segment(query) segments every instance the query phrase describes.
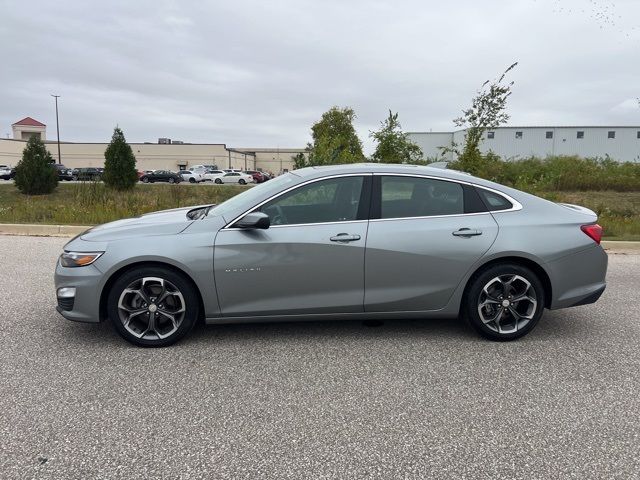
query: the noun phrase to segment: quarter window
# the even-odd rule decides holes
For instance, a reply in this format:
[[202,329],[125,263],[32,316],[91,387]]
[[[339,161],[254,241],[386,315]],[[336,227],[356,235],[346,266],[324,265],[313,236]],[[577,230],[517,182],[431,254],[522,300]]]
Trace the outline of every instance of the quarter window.
[[502,196],[493,192],[480,188],[476,189],[486,206],[489,211],[494,211],[507,210],[513,207],[512,203]]
[[383,176],[381,180],[381,203],[380,218],[384,219],[458,214],[464,213],[464,198],[463,187],[458,183],[426,178],[391,176]]
[[262,206],[259,210],[269,215],[272,225],[284,225],[348,221],[357,220],[363,185],[363,176],[349,176],[323,180],[308,184],[286,193]]

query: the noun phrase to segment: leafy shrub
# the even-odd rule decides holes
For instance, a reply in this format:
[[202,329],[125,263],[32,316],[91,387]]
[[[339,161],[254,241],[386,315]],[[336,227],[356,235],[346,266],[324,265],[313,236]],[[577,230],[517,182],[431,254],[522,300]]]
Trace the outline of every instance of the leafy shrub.
[[15,172],[15,184],[21,193],[29,195],[37,195],[48,194],[54,191],[58,183],[58,175],[56,170],[53,165],[54,161],[44,144],[39,138],[32,136],[27,143],[21,160],[16,167]]

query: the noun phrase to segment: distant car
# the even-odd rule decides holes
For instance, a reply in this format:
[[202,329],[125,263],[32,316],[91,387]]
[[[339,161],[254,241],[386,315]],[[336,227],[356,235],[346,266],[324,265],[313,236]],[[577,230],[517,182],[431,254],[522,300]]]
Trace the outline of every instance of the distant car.
[[259,171],[249,170],[251,171],[244,171],[243,173],[250,175],[253,177],[255,182],[257,183],[261,183],[265,181],[265,177],[263,173]]
[[227,172],[225,172],[221,170],[211,169],[207,169],[202,171],[202,175],[204,180],[206,181],[210,181],[215,182],[216,179],[223,176]]
[[250,183],[255,183],[254,178],[250,175],[240,172],[228,172],[222,176],[215,178],[214,182],[218,184],[237,183],[243,185]]
[[240,169],[236,169],[232,168],[230,169],[223,169],[224,172],[228,173],[235,172],[240,173],[243,171]]
[[181,170],[183,171],[178,172],[184,181],[188,181],[190,183],[197,183],[204,182],[205,180],[202,173],[198,173],[197,171],[185,170]]
[[198,164],[200,165],[195,165],[190,167],[189,170],[193,171],[194,170],[218,170],[218,169],[217,165],[209,164]]
[[176,173],[170,171],[164,170],[156,170],[151,173],[145,173],[140,179],[143,183],[166,182],[173,184],[174,183],[179,183],[182,181],[182,177]]
[[92,167],[88,167],[84,168],[77,168],[72,170],[72,180],[89,181],[98,181],[101,179],[102,173],[98,168]]
[[55,164],[54,167],[56,170],[58,174],[58,180],[61,181],[69,181],[73,180],[73,169],[67,168],[65,165],[61,164]]
[[0,178],[5,180],[9,180],[13,178],[15,175],[14,170],[10,167],[6,165],[0,165]]

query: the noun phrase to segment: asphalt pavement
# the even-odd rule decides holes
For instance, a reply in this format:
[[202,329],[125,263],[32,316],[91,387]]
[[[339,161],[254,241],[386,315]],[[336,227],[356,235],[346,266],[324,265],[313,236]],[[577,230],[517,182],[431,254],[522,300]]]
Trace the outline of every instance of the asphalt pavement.
[[266,478],[352,479],[361,478],[578,479],[639,478],[640,467],[640,255],[611,255],[607,290],[597,304],[548,313],[529,336],[513,343],[492,343],[479,338],[460,320],[393,321],[374,328],[358,322],[323,322],[199,327],[179,345],[161,350],[131,347],[116,335],[109,324],[87,325],[66,321],[54,311],[53,268],[65,239],[57,238],[0,236],[0,478],[54,479],[79,478]]

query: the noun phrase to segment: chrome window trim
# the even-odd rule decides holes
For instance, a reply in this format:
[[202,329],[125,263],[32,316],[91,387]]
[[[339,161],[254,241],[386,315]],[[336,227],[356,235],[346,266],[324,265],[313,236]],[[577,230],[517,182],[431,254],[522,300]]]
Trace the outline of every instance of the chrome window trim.
[[[306,185],[320,181],[335,178],[359,176],[364,177],[374,175],[370,172],[361,172],[359,173],[354,173],[338,174],[312,179],[306,181],[292,186],[272,196],[247,210],[226,224],[221,230],[247,230],[245,229],[230,227],[232,225],[248,214],[251,213],[265,204],[293,190]],[[333,222],[323,222],[283,225],[276,225],[268,227],[270,228],[275,228],[292,226],[330,224],[336,224],[360,222],[364,222],[369,220],[352,220],[348,221]]]
[[376,172],[372,175],[379,176],[400,176],[432,179],[467,185],[486,190],[499,195],[503,197],[512,204],[512,208],[501,210],[488,210],[485,212],[469,213],[427,216],[421,217],[396,217],[385,219],[372,219],[372,221],[377,220],[387,220],[409,218],[423,218],[446,217],[462,216],[489,213],[501,213],[521,210],[523,208],[522,204],[507,194],[493,188],[462,180],[452,179],[430,175],[422,175],[413,173],[409,174],[405,173],[388,173]]
[[485,212],[455,214],[436,215],[424,216],[400,217],[373,219],[368,220],[371,222],[400,221],[398,220],[417,220],[421,219],[425,220],[428,219],[441,218],[462,217],[484,215],[488,215],[492,212],[487,211]]

